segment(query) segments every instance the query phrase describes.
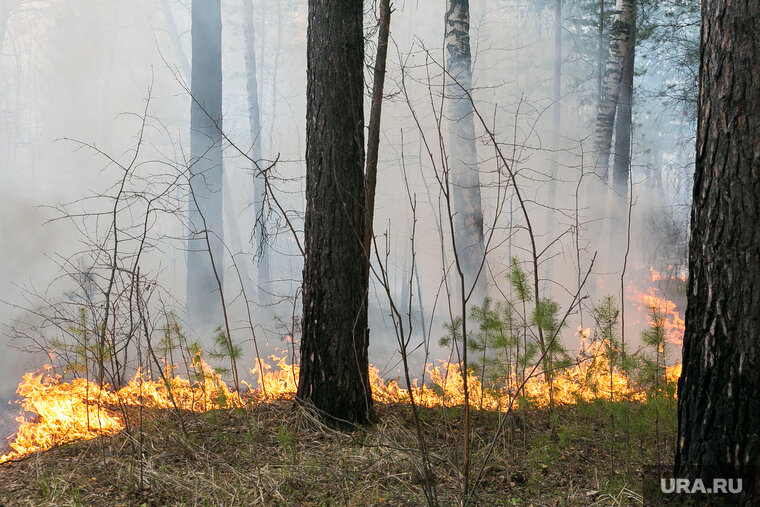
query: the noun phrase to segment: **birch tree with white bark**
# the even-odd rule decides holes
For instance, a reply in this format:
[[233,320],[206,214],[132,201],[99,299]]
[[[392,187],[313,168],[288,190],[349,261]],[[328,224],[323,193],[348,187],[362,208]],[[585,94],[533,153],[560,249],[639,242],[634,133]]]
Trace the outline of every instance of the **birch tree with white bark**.
[[470,13],[468,0],[448,0],[445,21],[445,47],[447,78],[446,92],[448,121],[450,122],[448,156],[454,212],[454,226],[457,252],[465,280],[464,293],[468,294],[474,285],[473,296],[477,302],[487,294],[485,270],[479,273],[484,254],[483,216],[472,103],[468,94],[472,89],[472,61],[470,39]]
[[630,46],[634,43],[635,27],[635,0],[617,0],[615,17],[611,31],[611,37],[606,65],[602,79],[594,136],[594,143],[595,171],[605,182],[608,178],[609,162],[617,107],[620,95],[621,85],[627,59],[631,53]]

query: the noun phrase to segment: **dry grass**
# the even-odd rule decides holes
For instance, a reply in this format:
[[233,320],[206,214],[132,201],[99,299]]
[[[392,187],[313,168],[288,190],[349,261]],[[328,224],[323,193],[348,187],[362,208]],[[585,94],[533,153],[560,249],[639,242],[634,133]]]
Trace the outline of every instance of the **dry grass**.
[[[0,467],[0,505],[409,505],[424,505],[417,445],[407,405],[378,405],[378,421],[374,426],[348,433],[329,429],[300,410],[294,410],[289,400],[251,403],[244,408],[183,415],[187,434],[183,433],[174,412],[146,412],[141,433],[137,427],[110,437],[64,445]],[[640,503],[640,467],[656,461],[658,441],[661,456],[672,456],[673,419],[661,410],[658,415],[659,433],[652,428],[651,404],[612,405],[606,402],[556,408],[552,414],[544,410],[523,410],[511,419],[483,478],[476,503],[500,505],[531,503],[538,505],[623,505]],[[442,505],[457,504],[461,497],[459,408],[423,410],[422,417],[436,480],[437,497]],[[474,462],[477,468],[492,437],[499,414],[476,411],[473,423]]]

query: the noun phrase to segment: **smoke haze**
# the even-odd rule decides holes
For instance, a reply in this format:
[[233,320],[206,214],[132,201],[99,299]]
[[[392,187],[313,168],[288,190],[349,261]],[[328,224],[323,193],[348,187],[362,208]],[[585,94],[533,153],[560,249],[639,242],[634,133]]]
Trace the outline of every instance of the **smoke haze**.
[[[594,327],[590,309],[603,295],[626,293],[627,337],[635,348],[647,318],[631,289],[651,286],[650,266],[671,275],[686,274],[684,266],[694,123],[678,109],[665,107],[649,90],[670,70],[653,70],[637,80],[635,92],[630,247],[626,260],[627,232],[613,243],[610,229],[626,230],[627,213],[610,220],[615,198],[593,174],[591,139],[596,103],[595,33],[582,19],[581,6],[569,6],[564,18],[560,145],[552,147],[553,16],[542,4],[479,0],[471,3],[475,129],[486,238],[490,237],[485,273],[493,300],[512,297],[506,274],[513,256],[530,272],[531,251],[527,225],[499,151],[503,154],[524,198],[541,256],[541,289],[558,301],[564,313],[595,257],[591,276],[579,296],[588,296],[568,320],[561,337],[566,348],[577,349],[576,326]],[[2,0],[0,4],[11,12],[0,56],[0,168],[2,213],[0,217],[0,321],[6,326],[0,347],[0,415],[24,372],[39,368],[50,358],[19,351],[30,344],[10,340],[45,304],[38,296],[55,299],[72,290],[72,280],[63,277],[62,264],[88,261],[80,227],[61,218],[60,204],[71,213],[99,211],[108,201],[87,198],[111,190],[120,172],[103,154],[124,163],[136,147],[141,115],[149,98],[150,119],[141,156],[143,174],[156,176],[189,156],[190,1],[180,0],[125,2],[74,0],[66,2]],[[379,254],[388,269],[391,292],[404,309],[411,308],[413,364],[413,376],[421,376],[424,363],[449,357],[450,350],[437,344],[446,323],[462,311],[449,306],[444,273],[453,278],[453,250],[443,194],[437,179],[445,166],[448,125],[442,105],[444,2],[406,2],[394,6],[381,135],[375,225]],[[256,285],[252,163],[240,153],[250,153],[254,136],[260,139],[263,167],[275,160],[273,190],[300,235],[304,208],[307,7],[304,1],[254,0],[254,15],[261,132],[249,132],[241,0],[222,1],[225,222],[226,242],[246,274],[249,300],[262,300]],[[274,306],[253,309],[261,355],[288,352],[299,319],[298,292],[303,262],[285,218],[274,210],[269,218]],[[168,213],[157,216],[153,237],[156,244],[146,263],[180,309],[186,292],[183,218]],[[387,298],[375,279],[370,290],[370,359],[386,377],[398,377],[399,359]],[[253,347],[243,299],[229,257],[224,264],[235,338],[243,345],[245,370],[253,368]],[[371,66],[375,48],[375,10],[365,5],[366,61]],[[558,163],[555,201],[548,206],[552,158]],[[655,58],[644,43],[637,67],[653,68]],[[411,240],[415,220],[415,277],[412,273]],[[684,298],[669,292],[682,311]],[[620,274],[625,260],[627,277],[621,286]],[[89,233],[102,236],[105,229],[94,227]]]

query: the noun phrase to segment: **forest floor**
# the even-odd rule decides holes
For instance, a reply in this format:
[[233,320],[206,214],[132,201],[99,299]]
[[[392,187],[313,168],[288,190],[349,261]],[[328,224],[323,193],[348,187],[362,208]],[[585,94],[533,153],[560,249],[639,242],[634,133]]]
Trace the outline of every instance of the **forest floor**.
[[[253,403],[244,408],[182,414],[182,425],[172,411],[145,411],[141,426],[115,435],[63,445],[0,466],[0,505],[345,505],[425,505],[414,426],[409,404],[376,405],[377,423],[350,433],[332,430],[293,409],[292,400]],[[596,401],[547,409],[524,408],[511,415],[480,481],[474,505],[641,505],[642,467],[672,460],[675,440],[675,399],[664,399],[645,403]],[[434,473],[437,498],[442,506],[461,502],[461,408],[421,409],[421,419]],[[475,476],[491,442],[501,414],[474,410],[472,422],[472,462]]]

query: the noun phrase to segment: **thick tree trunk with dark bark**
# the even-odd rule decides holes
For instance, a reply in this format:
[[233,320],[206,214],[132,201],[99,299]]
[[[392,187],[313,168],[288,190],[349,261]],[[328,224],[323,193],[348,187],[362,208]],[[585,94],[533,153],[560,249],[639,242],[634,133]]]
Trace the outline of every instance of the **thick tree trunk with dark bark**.
[[466,281],[465,293],[469,293],[475,282],[474,300],[479,301],[487,295],[485,269],[476,280],[484,255],[483,216],[472,104],[467,94],[472,88],[469,0],[447,0],[445,44],[446,54],[446,68],[451,77],[447,80],[448,114],[450,123],[449,162],[453,203],[455,236],[459,258]]
[[635,0],[617,0],[616,7],[617,12],[611,31],[611,37],[606,67],[602,78],[601,93],[599,100],[594,136],[595,172],[607,182],[614,123],[626,58],[629,53],[629,47],[632,43],[635,30]]
[[243,0],[244,16],[244,35],[245,47],[246,83],[249,123],[252,139],[252,146],[251,157],[258,165],[253,167],[254,213],[254,241],[256,242],[258,273],[259,304],[271,303],[270,268],[266,221],[263,211],[263,206],[266,192],[264,177],[258,170],[265,168],[261,164],[261,127],[256,58],[254,46],[254,25],[253,0]]
[[702,23],[699,108],[696,163],[691,224],[689,292],[683,353],[683,370],[678,389],[679,420],[676,474],[683,476],[707,475],[721,477],[743,476],[744,505],[760,505],[760,481],[758,477],[760,453],[760,270],[760,89],[760,4],[755,0],[712,0],[702,2]]
[[[192,4],[191,125],[191,187],[196,199],[190,198],[189,215],[191,230],[188,242],[187,265],[187,309],[190,323],[199,332],[205,335],[221,325],[223,318],[219,294],[219,284],[222,280],[223,245],[222,188],[223,171],[222,162],[222,114],[221,19],[220,0],[193,0]],[[212,248],[210,254],[206,241],[206,234]]]
[[367,282],[363,243],[365,224],[363,85],[363,3],[350,0],[309,0],[307,113],[305,263],[303,282],[303,314],[300,373],[297,401],[315,409],[330,422],[366,423],[372,418],[372,400],[368,374],[368,339],[366,298]]

